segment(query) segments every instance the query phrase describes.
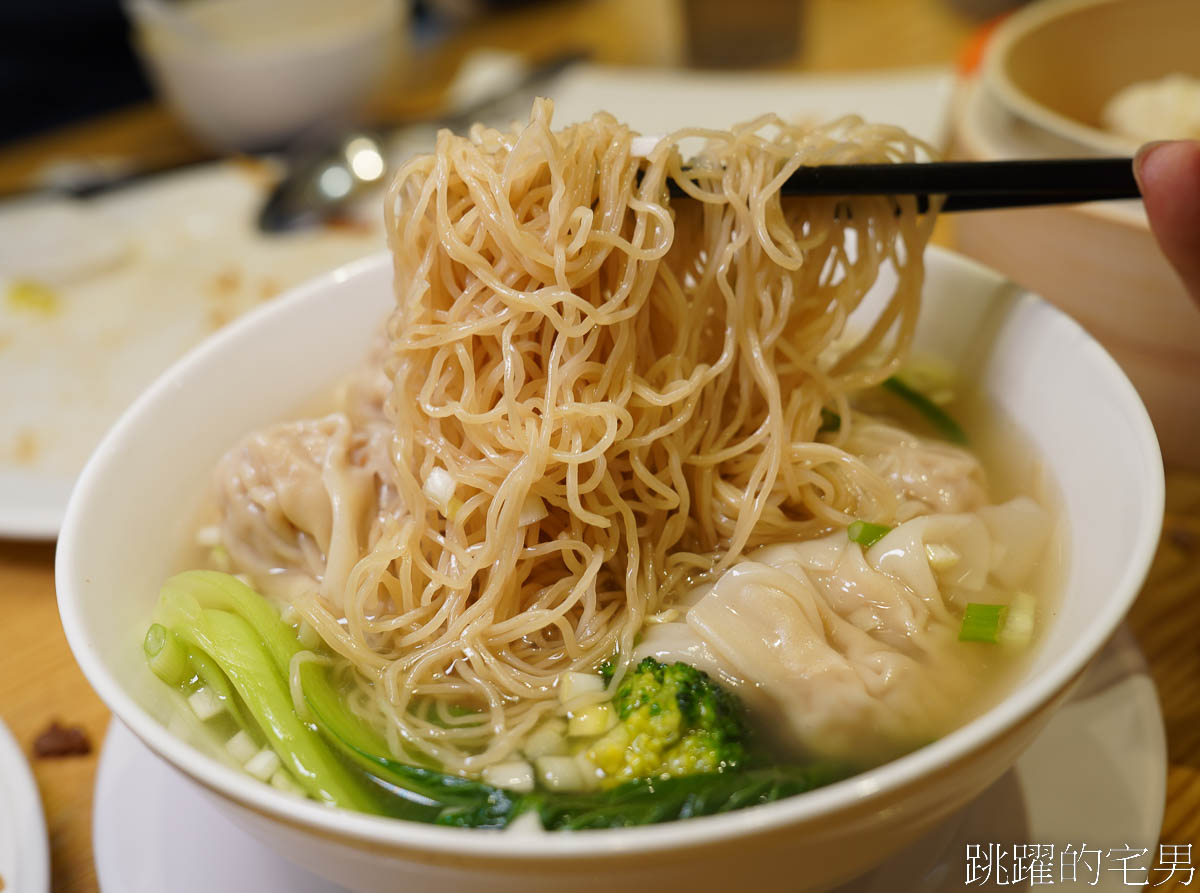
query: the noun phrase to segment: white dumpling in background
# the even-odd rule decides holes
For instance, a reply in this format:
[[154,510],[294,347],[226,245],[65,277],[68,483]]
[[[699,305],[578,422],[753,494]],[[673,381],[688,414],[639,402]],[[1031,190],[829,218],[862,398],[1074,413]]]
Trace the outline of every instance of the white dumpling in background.
[[978,515],[989,531],[992,541],[990,572],[999,584],[1006,587],[1015,587],[1025,582],[1045,550],[1051,529],[1050,513],[1028,497],[1022,496],[1001,504],[980,507]]
[[941,441],[925,439],[900,428],[856,416],[844,449],[861,458],[869,468],[891,483],[902,500],[897,519],[902,521],[918,515],[934,512],[960,513],[973,511],[987,502],[986,477],[980,461],[967,450]]

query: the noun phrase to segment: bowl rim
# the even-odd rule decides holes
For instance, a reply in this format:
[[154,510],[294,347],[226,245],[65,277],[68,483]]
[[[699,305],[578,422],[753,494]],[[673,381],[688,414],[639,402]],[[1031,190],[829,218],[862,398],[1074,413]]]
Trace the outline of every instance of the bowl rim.
[[[310,303],[319,303],[330,289],[375,274],[390,263],[390,255],[382,251],[319,276],[247,314],[190,350],[142,393],[111,428],[86,464],[72,493],[56,551],[55,572],[59,612],[68,643],[85,677],[114,715],[157,754],[203,786],[272,820],[361,846],[453,856],[464,862],[560,861],[620,854],[628,856],[688,849],[797,825],[863,806],[872,799],[909,786],[969,756],[1023,723],[1067,688],[1112,635],[1137,596],[1157,547],[1164,501],[1164,478],[1157,438],[1140,398],[1114,360],[1075,321],[1026,289],[1015,289],[1015,305],[1031,305],[1052,316],[1074,339],[1083,343],[1127,413],[1148,478],[1144,504],[1151,519],[1131,543],[1130,558],[1103,610],[1046,671],[967,724],[919,750],[845,780],[797,796],[735,812],[655,825],[575,833],[501,833],[427,825],[331,808],[281,792],[205,754],[161,725],[122,688],[88,638],[82,610],[86,569],[78,566],[78,543],[88,535],[84,523],[111,458],[122,451],[126,436],[154,406],[173,397],[178,379],[194,374],[233,345]],[[927,260],[1003,286],[1009,280],[975,262],[935,245],[927,248]]]
[[982,66],[982,80],[994,96],[1010,113],[1059,137],[1078,144],[1081,149],[1096,154],[1107,153],[1121,156],[1132,155],[1141,145],[1140,141],[1102,130],[1056,111],[1042,104],[1015,83],[1008,73],[1008,59],[1013,47],[1021,40],[1050,22],[1073,15],[1085,9],[1130,1],[1126,0],[1049,0],[1025,6],[1005,18],[989,39]]
[[[1047,148],[1040,143],[1038,138],[1052,136],[1040,130],[1035,134],[1019,136],[1019,144],[1011,145],[997,142],[995,126],[989,119],[991,111],[1005,116],[1006,122],[1016,116],[999,102],[989,84],[985,83],[979,77],[962,82],[958,101],[952,112],[952,126],[957,147],[968,158],[991,159],[1003,159],[1055,154],[1056,147]],[[1143,232],[1149,232],[1149,223],[1139,199],[1094,202],[1062,207],[1061,213],[1091,216],[1117,226]],[[1129,207],[1132,202],[1138,202],[1137,207]],[[1022,121],[1030,127],[1032,122]]]

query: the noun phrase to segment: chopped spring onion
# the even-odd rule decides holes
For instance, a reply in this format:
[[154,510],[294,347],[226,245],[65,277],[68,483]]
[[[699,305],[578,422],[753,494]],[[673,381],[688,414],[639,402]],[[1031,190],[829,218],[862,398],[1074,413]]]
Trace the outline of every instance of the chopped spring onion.
[[485,768],[482,773],[483,781],[490,785],[501,788],[522,793],[527,793],[534,790],[534,769],[530,764],[524,761],[517,760],[493,765]]
[[198,546],[210,549],[218,546],[221,541],[220,528],[216,525],[211,525],[200,528],[195,535],[195,541]]
[[435,466],[430,472],[423,485],[423,492],[444,516],[449,514],[451,503],[455,493],[456,485],[454,478],[443,468]]
[[579,768],[582,782],[582,789],[588,791],[598,788],[604,773],[590,760],[586,751],[581,751],[575,755],[575,760]]
[[565,704],[581,694],[596,693],[603,692],[606,686],[605,678],[597,674],[569,671],[560,674],[557,684],[559,702]]
[[519,526],[524,527],[542,520],[548,516],[548,511],[542,499],[535,494],[530,493],[527,497],[522,507],[518,522]]
[[849,525],[847,533],[850,540],[859,544],[865,548],[873,545],[890,532],[891,528],[885,525],[876,524],[860,520],[856,520]]
[[555,717],[544,722],[529,735],[524,744],[523,751],[526,757],[535,760],[543,756],[562,755],[567,752],[566,736],[567,724],[563,719]]
[[169,685],[178,686],[185,682],[192,674],[185,647],[179,641],[170,631],[160,624],[155,623],[150,626],[143,642],[144,650],[151,670],[161,679]]
[[958,637],[960,641],[966,641],[990,643],[997,643],[1008,612],[1008,606],[996,604],[968,603],[965,608],[962,625]]
[[1019,647],[1027,645],[1032,641],[1034,630],[1035,620],[1036,602],[1032,595],[1025,592],[1017,592],[1009,607],[1006,619],[1000,632],[999,640],[1002,645]]
[[821,424],[818,429],[818,433],[836,432],[840,430],[841,424],[841,416],[837,413],[822,406],[820,412]]
[[577,760],[573,756],[559,755],[546,755],[535,760],[538,778],[546,789],[553,791],[577,791],[582,789],[584,785],[583,773]]
[[572,737],[594,737],[604,734],[617,724],[618,717],[611,703],[603,702],[586,707],[572,714],[568,724],[568,735]]
[[226,572],[232,570],[232,561],[227,549],[224,545],[218,544],[211,549],[209,557],[214,568]]
[[965,433],[959,424],[935,403],[923,394],[909,386],[897,377],[893,376],[884,381],[882,387],[909,403],[925,418],[942,437],[956,444],[965,445],[968,441]]
[[277,789],[292,794],[303,797],[304,791],[297,784],[292,776],[285,770],[281,768],[275,771],[270,778],[270,784]]
[[265,747],[260,750],[244,764],[244,768],[250,774],[264,782],[269,781],[276,771],[281,768],[281,762],[277,754],[269,747]]
[[307,621],[301,620],[296,627],[297,639],[303,647],[312,650],[316,650],[322,644],[322,640],[317,632]]
[[671,623],[679,620],[685,615],[678,608],[672,607],[655,613],[646,617],[644,622],[648,625],[652,625],[666,623]]
[[252,737],[244,730],[240,730],[226,742],[226,748],[232,757],[242,766],[258,753],[260,749]]
[[958,564],[961,558],[958,552],[952,548],[943,544],[925,544],[925,552],[931,568],[936,571],[946,570]]
[[225,709],[219,697],[207,688],[202,687],[193,692],[187,699],[192,710],[201,721],[206,721],[220,714]]

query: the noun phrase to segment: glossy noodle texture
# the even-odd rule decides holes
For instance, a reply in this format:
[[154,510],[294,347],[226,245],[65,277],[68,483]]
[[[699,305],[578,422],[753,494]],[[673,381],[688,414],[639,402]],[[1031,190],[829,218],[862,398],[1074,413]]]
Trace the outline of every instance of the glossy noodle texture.
[[[616,654],[613,680],[575,705],[609,697],[641,655],[686,660],[741,690],[750,706],[770,711],[793,748],[874,759],[942,733],[977,671],[955,640],[965,603],[982,593],[1006,600],[991,566],[1000,549],[1027,524],[996,534],[980,513],[989,503],[986,475],[969,451],[921,437],[852,409],[851,397],[897,373],[906,357],[919,310],[923,252],[933,221],[903,198],[780,200],[779,185],[798,165],[921,160],[929,150],[898,129],[847,118],[815,129],[764,117],[728,131],[685,131],[665,137],[645,159],[631,155],[633,133],[606,114],[555,132],[550,102],[538,101],[526,125],[439,134],[436,151],[409,161],[396,176],[384,208],[395,265],[396,307],[369,363],[342,391],[337,411],[321,419],[286,423],[252,436],[227,456],[216,474],[221,538],[232,564],[333,649],[350,708],[384,736],[393,754],[428,759],[448,771],[471,773],[517,758],[540,721],[563,712],[556,686],[565,670],[589,672]],[[846,324],[886,266],[895,270],[896,287],[865,326]],[[870,549],[848,541],[845,528],[858,518],[895,529]],[[1027,510],[1046,528],[1045,511],[1029,500],[1000,512]],[[691,197],[668,199],[669,177]]]

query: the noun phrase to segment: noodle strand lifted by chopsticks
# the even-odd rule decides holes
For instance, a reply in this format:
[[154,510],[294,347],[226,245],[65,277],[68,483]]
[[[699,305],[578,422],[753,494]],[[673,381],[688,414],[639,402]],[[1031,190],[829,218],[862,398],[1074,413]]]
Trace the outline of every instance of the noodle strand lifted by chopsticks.
[[[628,655],[642,623],[699,574],[723,568],[756,544],[809,537],[862,517],[886,521],[895,510],[895,493],[859,461],[837,447],[849,424],[847,394],[894,373],[913,333],[923,276],[922,253],[933,220],[890,198],[780,200],[779,185],[801,164],[907,161],[928,150],[901,131],[848,118],[820,128],[792,126],[771,115],[726,131],[681,131],[661,141],[646,160],[631,156],[631,132],[606,114],[553,133],[550,102],[539,101],[528,124],[506,132],[477,128],[466,138],[442,131],[434,153],[413,159],[398,173],[386,203],[397,295],[384,366],[393,386],[385,401],[400,514],[379,518],[372,547],[353,568],[342,601],[315,596],[296,607],[357,668],[353,707],[387,732],[394,748],[424,753],[452,770],[474,770],[507,757],[539,720],[557,707],[553,686],[564,669],[591,669],[615,651]],[[899,282],[864,336],[847,344],[844,327],[885,264],[895,268]],[[844,429],[829,442],[816,442],[823,406],[840,410]],[[443,505],[426,493],[429,480],[448,474],[454,490]],[[685,164],[678,143],[702,141],[700,153]],[[667,202],[668,177],[692,197]]]

